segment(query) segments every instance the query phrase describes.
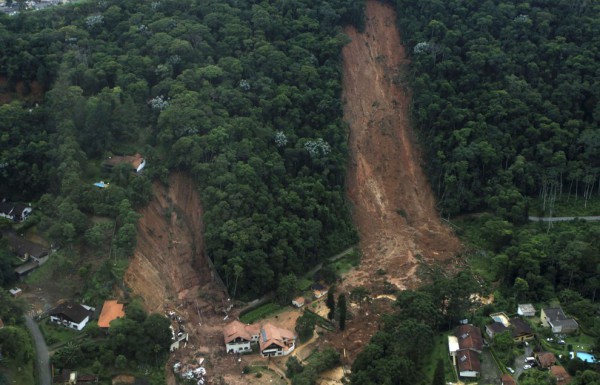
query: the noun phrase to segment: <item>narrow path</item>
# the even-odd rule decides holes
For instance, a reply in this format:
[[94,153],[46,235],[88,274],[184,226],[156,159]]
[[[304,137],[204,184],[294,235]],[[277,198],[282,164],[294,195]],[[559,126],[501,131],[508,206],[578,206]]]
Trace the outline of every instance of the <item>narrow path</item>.
[[47,346],[38,326],[32,318],[26,315],[25,320],[25,325],[29,330],[34,341],[36,353],[36,360],[35,365],[38,371],[38,385],[51,385],[51,378],[49,362],[49,354]]
[[576,219],[580,219],[588,221],[600,221],[600,216],[583,216],[577,217],[573,216],[565,217],[545,217],[529,216],[529,221],[553,222],[560,222],[571,221]]

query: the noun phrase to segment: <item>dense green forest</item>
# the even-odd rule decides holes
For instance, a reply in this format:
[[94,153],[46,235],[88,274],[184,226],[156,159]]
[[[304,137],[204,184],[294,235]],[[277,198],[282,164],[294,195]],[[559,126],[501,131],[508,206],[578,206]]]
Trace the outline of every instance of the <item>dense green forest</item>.
[[390,0],[398,10],[401,36],[412,61],[413,113],[416,127],[425,146],[428,172],[444,213],[453,214],[490,208],[512,221],[523,221],[527,214],[527,197],[540,196],[549,204],[561,194],[572,194],[584,200],[600,192],[600,75],[597,64],[600,58],[600,6],[597,2],[584,0],[515,1],[497,0],[491,1]]
[[[187,170],[200,187],[204,211],[206,249],[229,287],[249,296],[273,289],[284,272],[302,273],[307,267],[356,241],[344,197],[344,185],[347,131],[341,120],[340,83],[340,50],[347,38],[341,32],[341,24],[362,20],[362,3],[342,0],[326,1],[261,2],[233,1],[110,1],[84,2],[43,12],[28,12],[12,17],[0,14],[0,76],[5,77],[9,90],[19,85],[27,91],[41,87],[46,91],[43,100],[15,101],[0,107],[0,195],[15,200],[39,200],[40,229],[62,244],[76,243],[81,238],[100,245],[108,232],[89,223],[87,215],[118,217],[117,229],[121,254],[127,255],[135,245],[134,216],[122,212],[143,206],[150,198],[150,178],[166,179],[169,169]],[[135,178],[125,169],[112,170],[110,191],[101,191],[90,184],[99,177],[98,162],[107,155],[141,152],[150,160],[146,174]]]

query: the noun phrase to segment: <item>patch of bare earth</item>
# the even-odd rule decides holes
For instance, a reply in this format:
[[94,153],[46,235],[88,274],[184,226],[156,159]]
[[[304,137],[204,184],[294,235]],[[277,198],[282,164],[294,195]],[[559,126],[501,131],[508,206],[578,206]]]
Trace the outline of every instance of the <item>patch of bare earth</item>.
[[172,353],[166,369],[168,384],[176,384],[171,365],[178,360],[183,362],[199,357],[204,358],[209,382],[218,377],[241,373],[244,364],[225,355],[223,343],[222,329],[226,322],[223,309],[228,303],[226,293],[212,278],[213,273],[204,252],[203,241],[202,209],[198,193],[192,180],[184,174],[176,173],[169,178],[169,185],[165,186],[158,182],[153,185],[154,197],[147,207],[140,210],[141,217],[138,222],[138,232],[137,245],[131,262],[125,274],[124,280],[134,296],[139,296],[148,311],[162,313],[173,310],[185,320],[184,327],[189,336],[188,343],[182,342],[180,349]]
[[[348,196],[353,205],[353,219],[360,235],[360,245],[363,255],[361,265],[346,277],[341,289],[347,292],[358,285],[368,288],[375,295],[380,294],[385,280],[400,289],[413,288],[419,283],[416,274],[419,256],[426,261],[446,261],[459,251],[460,243],[449,228],[442,223],[435,207],[435,198],[421,167],[421,155],[411,128],[410,116],[411,94],[404,80],[409,62],[402,45],[396,25],[396,14],[392,7],[372,0],[366,2],[366,28],[362,34],[352,27],[347,27],[345,31],[352,41],[343,48],[343,87],[344,117],[350,128],[349,142],[350,156],[347,176]],[[378,328],[378,315],[390,310],[391,302],[385,297],[351,309],[353,317],[347,324],[346,330],[334,345],[346,353],[346,358],[351,361]]]

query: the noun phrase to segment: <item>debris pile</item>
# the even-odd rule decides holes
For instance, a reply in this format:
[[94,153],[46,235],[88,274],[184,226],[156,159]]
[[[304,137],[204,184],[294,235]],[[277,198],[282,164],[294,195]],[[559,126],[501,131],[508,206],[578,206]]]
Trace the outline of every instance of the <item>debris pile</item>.
[[204,385],[206,382],[205,375],[206,377],[206,370],[203,366],[204,358],[199,358],[191,362],[185,363],[185,364],[178,361],[173,365],[173,369],[174,373],[184,380],[195,380],[197,385]]

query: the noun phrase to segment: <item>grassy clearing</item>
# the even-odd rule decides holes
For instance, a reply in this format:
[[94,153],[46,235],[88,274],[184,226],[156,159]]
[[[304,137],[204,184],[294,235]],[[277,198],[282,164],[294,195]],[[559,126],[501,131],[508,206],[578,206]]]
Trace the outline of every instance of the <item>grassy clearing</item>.
[[307,278],[302,278],[298,280],[298,289],[303,292],[306,291],[308,291],[313,282],[311,279]]
[[240,316],[240,321],[247,324],[252,323],[261,319],[263,319],[280,311],[285,308],[281,306],[272,302],[269,302]]
[[444,362],[445,376],[446,382],[457,382],[456,376],[449,358],[448,351],[448,337],[452,332],[446,332],[446,333],[438,335],[434,338],[434,347],[429,359],[424,369],[424,373],[426,374],[427,378],[432,379],[436,368],[437,363],[440,359]]

